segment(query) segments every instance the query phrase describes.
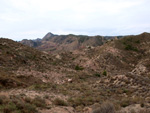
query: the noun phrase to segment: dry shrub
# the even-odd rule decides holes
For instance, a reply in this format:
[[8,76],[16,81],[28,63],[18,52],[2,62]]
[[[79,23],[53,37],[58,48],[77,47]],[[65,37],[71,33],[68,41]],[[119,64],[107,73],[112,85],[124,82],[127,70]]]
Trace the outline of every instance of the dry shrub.
[[67,103],[65,101],[58,98],[57,98],[52,102],[56,105],[63,106],[67,106]]
[[109,102],[106,102],[102,104],[101,107],[98,108],[92,111],[94,112],[91,113],[115,113],[115,110],[113,104]]
[[38,107],[42,107],[42,108],[46,107],[46,103],[44,98],[43,100],[42,98],[38,96],[36,97],[32,100],[32,104],[33,104]]

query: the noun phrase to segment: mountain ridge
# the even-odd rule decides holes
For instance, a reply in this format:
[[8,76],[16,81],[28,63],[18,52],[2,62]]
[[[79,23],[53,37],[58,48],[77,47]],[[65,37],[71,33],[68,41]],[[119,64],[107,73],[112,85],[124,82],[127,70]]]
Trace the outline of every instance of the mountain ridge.
[[117,39],[121,38],[123,36],[98,36],[100,35],[95,36],[79,35],[75,35],[71,34],[67,35],[57,35],[53,34],[50,32],[46,34],[42,39],[38,40],[29,40],[23,39],[25,40],[20,41],[20,43],[27,45],[31,47],[33,47],[40,50],[49,52],[56,53],[64,51],[68,51],[77,50],[84,48],[91,47],[95,47],[103,45],[105,42],[110,40]]

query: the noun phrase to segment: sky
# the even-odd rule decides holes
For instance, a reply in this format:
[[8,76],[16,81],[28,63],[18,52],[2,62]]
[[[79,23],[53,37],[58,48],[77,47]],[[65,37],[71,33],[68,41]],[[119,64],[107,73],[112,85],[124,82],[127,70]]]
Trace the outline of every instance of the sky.
[[109,36],[124,35],[134,35],[139,34],[143,32],[150,32],[150,0],[0,0],[0,37],[9,38],[15,40],[30,39],[43,38],[46,33],[51,32],[55,34],[61,34],[65,35],[65,34],[88,35],[92,36],[95,35]]

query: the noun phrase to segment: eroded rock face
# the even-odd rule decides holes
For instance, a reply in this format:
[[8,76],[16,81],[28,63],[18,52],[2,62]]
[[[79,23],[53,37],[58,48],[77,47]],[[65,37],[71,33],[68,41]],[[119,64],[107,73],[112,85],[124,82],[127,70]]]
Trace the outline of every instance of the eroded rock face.
[[56,55],[56,58],[60,60],[62,59],[60,55],[58,55],[60,54]]
[[142,65],[143,64],[140,64],[136,65],[136,66],[132,71],[131,73],[138,75],[139,75],[143,74],[147,72],[147,70],[146,66]]

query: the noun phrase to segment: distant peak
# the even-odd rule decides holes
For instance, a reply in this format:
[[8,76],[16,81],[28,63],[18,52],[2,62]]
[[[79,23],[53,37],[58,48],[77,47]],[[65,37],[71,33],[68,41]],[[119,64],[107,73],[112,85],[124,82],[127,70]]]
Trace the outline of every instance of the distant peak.
[[46,35],[49,37],[54,36],[54,34],[50,32],[49,31]]
[[50,32],[46,33],[49,34],[54,35],[54,34]]
[[42,38],[45,40],[47,40],[52,37],[55,36],[53,33],[49,32]]

